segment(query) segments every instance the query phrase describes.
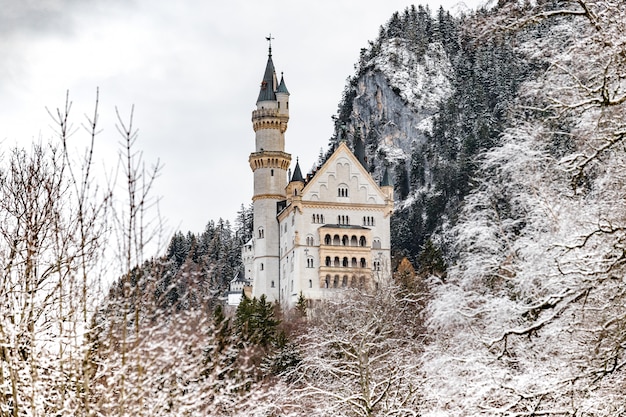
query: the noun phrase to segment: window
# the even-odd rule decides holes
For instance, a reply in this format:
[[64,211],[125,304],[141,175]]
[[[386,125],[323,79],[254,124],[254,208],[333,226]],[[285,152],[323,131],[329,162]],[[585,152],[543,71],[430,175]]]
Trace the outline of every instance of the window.
[[349,239],[347,235],[344,235],[342,238],[342,245],[344,246],[348,246],[349,240]]
[[353,235],[351,238],[350,245],[351,246],[358,246],[358,242],[357,237]]
[[321,214],[313,214],[312,217],[312,223],[323,224],[324,222],[324,216]]
[[349,266],[349,262],[347,257],[344,257],[342,261],[342,265],[343,267],[347,267]]
[[339,286],[339,275],[335,275],[333,281],[333,288],[338,288]]
[[309,280],[309,288],[312,288],[312,280]]
[[380,239],[374,239],[372,245],[373,248],[375,249],[379,249],[381,248],[381,244]]
[[309,246],[313,246],[314,244],[314,240],[313,236],[307,236],[306,241],[306,245]]
[[270,172],[272,177],[273,175],[274,177],[274,171],[272,168]]
[[354,268],[358,267],[358,264],[356,256],[355,258],[354,256],[351,260],[351,266]]
[[314,261],[313,257],[308,257],[307,260],[307,268],[313,268],[314,266]]
[[339,267],[340,265],[340,259],[339,257],[335,257],[334,260],[334,267]]
[[338,188],[338,197],[347,197],[349,196],[348,189],[347,185],[343,184],[341,184]]
[[326,236],[325,234],[325,237],[324,241],[326,245],[331,245],[331,237],[328,233]]
[[359,240],[359,246],[363,247],[366,246],[366,238],[363,236],[361,236]]
[[363,225],[366,226],[373,226],[375,225],[374,218],[375,217],[369,216],[364,216],[363,219]]
[[327,275],[325,278],[325,288],[329,288],[330,286],[330,275]]
[[365,258],[361,258],[360,261],[360,267],[362,268],[366,268],[367,266],[367,264]]
[[262,262],[260,265],[260,270],[263,271],[264,269],[264,265]]
[[271,288],[275,288],[275,282],[273,281],[271,281]]
[[331,256],[327,256],[325,260],[325,266],[329,267],[332,266]]
[[343,276],[342,283],[342,287],[344,288],[348,286],[348,276]]
[[264,237],[264,230],[261,226],[258,230],[258,237],[259,239],[263,239]]
[[380,271],[380,261],[374,261],[373,264],[373,269],[376,271]]

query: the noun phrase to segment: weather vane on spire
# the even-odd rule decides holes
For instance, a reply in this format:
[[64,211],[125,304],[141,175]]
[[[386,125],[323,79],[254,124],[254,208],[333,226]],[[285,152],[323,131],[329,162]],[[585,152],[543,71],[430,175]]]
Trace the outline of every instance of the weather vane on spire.
[[269,46],[269,54],[271,57],[271,43],[272,39],[275,39],[271,36],[271,32],[266,38],[267,42],[268,40]]

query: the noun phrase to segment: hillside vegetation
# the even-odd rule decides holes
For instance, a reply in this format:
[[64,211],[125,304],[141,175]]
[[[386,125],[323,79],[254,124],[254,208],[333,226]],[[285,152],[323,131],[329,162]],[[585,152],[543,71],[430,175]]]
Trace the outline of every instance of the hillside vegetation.
[[[386,166],[395,174],[396,211],[392,219],[395,273],[372,294],[348,289],[344,297],[311,304],[301,298],[296,308],[286,312],[264,299],[245,299],[235,312],[225,311],[217,300],[240,269],[239,248],[250,237],[250,209],[242,207],[235,225],[210,221],[202,233],[175,233],[162,257],[144,258],[150,182],[158,171],[144,172],[133,148],[133,124],[118,120],[126,148],[124,178],[129,190],[125,208],[118,208],[113,192],[90,187],[89,157],[72,159],[64,129],[68,109],[59,113],[59,146],[13,152],[0,166],[1,241],[0,320],[0,416],[70,415],[93,416],[571,416],[626,416],[626,282],[625,149],[626,63],[626,12],[619,0],[538,0],[531,2],[501,1],[490,9],[459,16],[418,6],[394,14],[362,52],[340,100],[330,150],[340,138],[365,140],[369,170],[378,179]],[[103,258],[120,269],[119,278],[102,298],[97,285]],[[117,248],[113,257],[103,249],[112,229]],[[95,136],[96,124],[88,123],[90,137]]]

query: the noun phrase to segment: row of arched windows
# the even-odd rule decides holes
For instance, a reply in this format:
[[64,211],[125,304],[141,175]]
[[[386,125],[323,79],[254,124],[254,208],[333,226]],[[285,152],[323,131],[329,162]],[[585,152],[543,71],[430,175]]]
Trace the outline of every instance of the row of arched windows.
[[358,246],[365,247],[367,244],[367,239],[363,236],[357,238],[357,236],[353,235],[350,237],[347,235],[340,236],[338,235],[331,236],[330,234],[326,234],[324,240],[324,245],[345,246]]
[[374,218],[375,217],[369,216],[364,216],[363,219],[363,225],[366,226],[373,226],[375,225]]
[[340,275],[334,275],[333,278],[329,273],[325,278],[323,284],[325,288],[345,288],[349,287],[354,288],[365,288],[366,280],[365,276],[360,276],[357,280],[356,276],[349,277],[345,274],[342,278]]
[[312,223],[321,224],[325,223],[324,222],[324,215],[322,214],[312,214]]
[[348,197],[349,195],[347,186],[340,186],[338,189],[338,197]]
[[358,262],[356,257],[352,257],[350,261],[348,257],[343,257],[341,260],[337,255],[333,260],[330,256],[326,256],[325,261],[325,266],[330,267],[338,267],[367,268],[367,262],[365,258],[361,258]]
[[342,225],[348,225],[350,224],[349,220],[349,216],[345,215],[338,215],[337,219],[337,224]]

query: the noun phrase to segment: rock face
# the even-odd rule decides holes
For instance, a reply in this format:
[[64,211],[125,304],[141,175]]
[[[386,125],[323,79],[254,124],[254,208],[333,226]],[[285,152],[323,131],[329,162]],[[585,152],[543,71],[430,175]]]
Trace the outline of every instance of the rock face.
[[406,40],[395,38],[385,40],[382,44],[379,53],[363,64],[354,80],[354,95],[348,120],[344,120],[347,136],[354,136],[358,130],[365,139],[367,156],[374,173],[378,174],[385,165],[397,165],[399,161],[409,159],[414,149],[424,144],[426,140],[425,133],[430,133],[434,117],[437,113],[441,102],[452,94],[451,79],[452,67],[441,43],[430,44],[424,55],[418,56],[416,52],[411,50]]
[[395,189],[396,209],[392,222],[392,234],[396,240],[393,245],[399,255],[417,261],[427,241],[441,235],[440,231],[454,225],[464,199],[476,184],[478,155],[494,146],[503,130],[508,126],[507,109],[516,96],[519,85],[541,67],[512,48],[514,42],[486,39],[476,42],[461,30],[462,20],[454,18],[441,8],[434,19],[426,8],[409,8],[402,14],[394,14],[386,26],[382,27],[378,39],[362,50],[355,74],[348,82],[335,120],[336,134],[331,140],[331,145],[343,137],[355,144],[360,137],[364,142],[367,167],[376,179],[380,179],[386,166],[391,174]]

